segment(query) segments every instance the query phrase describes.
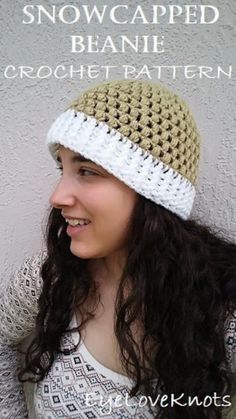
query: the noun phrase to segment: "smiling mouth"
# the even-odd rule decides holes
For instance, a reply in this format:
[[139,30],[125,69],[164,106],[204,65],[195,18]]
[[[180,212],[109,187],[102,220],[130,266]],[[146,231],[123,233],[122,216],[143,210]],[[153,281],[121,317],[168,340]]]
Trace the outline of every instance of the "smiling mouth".
[[86,229],[91,222],[88,222],[90,223],[79,225],[81,224],[78,224],[74,226],[69,224],[67,227],[66,233],[71,237],[72,237],[78,233]]
[[68,224],[74,227],[75,226],[82,225],[86,225],[90,223],[90,221],[89,220],[85,220],[81,221],[74,219],[65,219]]

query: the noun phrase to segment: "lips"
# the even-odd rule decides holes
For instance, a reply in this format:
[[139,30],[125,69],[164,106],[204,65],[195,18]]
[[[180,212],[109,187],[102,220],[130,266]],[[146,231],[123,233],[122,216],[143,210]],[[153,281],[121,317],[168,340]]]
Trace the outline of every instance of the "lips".
[[62,214],[62,217],[66,219],[75,219],[82,220],[91,221],[88,219],[85,218],[87,217],[81,217],[83,216],[79,217],[77,216],[79,215],[74,216],[70,216],[68,215]]
[[66,222],[70,225],[74,227],[78,226],[78,225],[82,226],[80,225],[87,225],[91,222],[87,220],[68,219],[66,219]]
[[66,231],[69,236],[72,237],[73,237],[81,233],[81,232],[89,227],[90,223],[89,224],[73,226],[69,225],[68,226]]
[[73,220],[84,221],[88,223],[92,222],[90,220],[85,218],[86,217],[70,216],[68,214],[68,216],[64,214],[62,214],[63,218],[65,218],[66,222],[68,220]]

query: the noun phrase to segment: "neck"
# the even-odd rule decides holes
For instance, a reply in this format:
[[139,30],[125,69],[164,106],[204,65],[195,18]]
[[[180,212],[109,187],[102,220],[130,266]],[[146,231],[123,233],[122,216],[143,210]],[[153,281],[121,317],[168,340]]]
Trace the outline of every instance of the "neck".
[[109,287],[118,287],[123,270],[125,262],[124,255],[119,252],[117,252],[111,255],[97,259],[91,259],[88,264],[90,272],[95,280],[101,285]]

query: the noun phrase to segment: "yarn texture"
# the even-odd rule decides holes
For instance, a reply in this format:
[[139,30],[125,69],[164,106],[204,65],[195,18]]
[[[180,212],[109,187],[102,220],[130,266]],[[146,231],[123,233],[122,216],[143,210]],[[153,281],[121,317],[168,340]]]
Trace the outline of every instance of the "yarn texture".
[[47,141],[51,154],[56,158],[56,152],[60,144],[91,159],[139,193],[172,211],[185,219],[189,217],[195,196],[195,190],[200,154],[200,137],[192,114],[186,103],[177,95],[161,85],[142,81],[121,80],[100,84],[89,89],[80,95],[54,123],[48,132]]

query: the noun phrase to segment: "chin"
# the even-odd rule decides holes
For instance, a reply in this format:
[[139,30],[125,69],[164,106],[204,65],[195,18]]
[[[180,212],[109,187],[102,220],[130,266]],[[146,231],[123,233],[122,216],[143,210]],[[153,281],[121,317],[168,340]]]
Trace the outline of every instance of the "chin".
[[91,248],[91,246],[88,246],[87,248],[80,243],[81,244],[75,243],[72,242],[74,241],[71,241],[70,250],[72,254],[82,259],[100,259],[105,257],[111,254],[104,251],[94,250],[94,252]]
[[72,248],[70,248],[70,250],[73,255],[82,259],[90,259],[91,257],[91,255],[85,252],[79,251]]
[[81,247],[83,246],[77,244],[72,241],[70,246],[70,250],[73,255],[78,257],[82,259],[88,259],[95,258],[97,257],[95,253],[88,249],[84,248]]

